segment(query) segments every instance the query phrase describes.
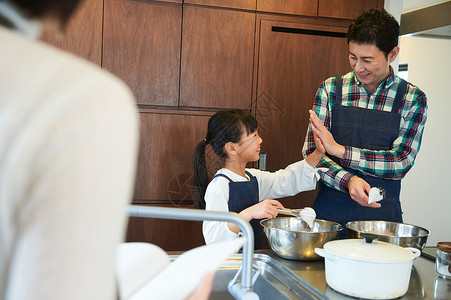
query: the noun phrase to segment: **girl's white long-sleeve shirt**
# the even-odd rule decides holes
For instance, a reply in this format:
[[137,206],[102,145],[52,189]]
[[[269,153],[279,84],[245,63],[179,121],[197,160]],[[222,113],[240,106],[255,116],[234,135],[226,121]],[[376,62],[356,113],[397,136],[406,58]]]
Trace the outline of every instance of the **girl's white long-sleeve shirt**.
[[[254,176],[255,176],[258,182],[259,197],[259,201],[267,199],[274,199],[291,196],[303,191],[308,191],[316,188],[316,183],[319,177],[318,173],[318,169],[312,167],[304,160],[292,164],[281,170],[274,172],[263,171],[256,169],[245,169]],[[229,211],[228,207],[229,191],[229,179],[219,176],[210,181],[205,194],[206,210],[213,211]],[[219,241],[228,240],[239,236],[228,228],[227,222],[203,221],[203,233],[205,241],[207,244]],[[241,176],[225,168],[221,168],[216,174],[223,174],[230,178],[233,182],[248,181],[249,178]]]

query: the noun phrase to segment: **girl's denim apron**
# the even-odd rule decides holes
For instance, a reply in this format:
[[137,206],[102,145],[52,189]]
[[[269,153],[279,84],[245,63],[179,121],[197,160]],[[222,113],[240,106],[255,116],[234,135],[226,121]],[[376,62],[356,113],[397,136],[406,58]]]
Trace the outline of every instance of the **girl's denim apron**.
[[[408,83],[401,79],[393,105],[392,111],[388,112],[376,110],[342,106],[342,82],[341,77],[336,77],[336,83],[335,98],[333,103],[331,133],[338,144],[373,150],[389,150],[398,135],[401,116],[398,112]],[[343,227],[340,238],[347,238],[346,223],[350,221],[365,220],[381,220],[397,222],[402,222],[402,212],[399,199],[401,184],[401,180],[393,180],[365,175],[358,171],[344,168],[348,171],[363,179],[372,187],[379,187],[385,191],[384,199],[380,203],[382,208],[372,208],[361,206],[351,198],[348,191],[344,192],[328,187],[320,181],[318,194],[313,206],[317,214],[317,219],[324,219],[340,223]],[[339,159],[335,157],[330,157],[336,162],[340,164]]]
[[[213,178],[220,176],[224,177],[229,180],[229,198],[228,205],[229,211],[238,213],[247,208],[258,203],[259,203],[259,192],[257,179],[247,171],[246,172],[250,179],[249,181],[236,182],[232,181],[229,177],[223,174],[216,174]],[[261,246],[260,235],[261,229],[260,220],[254,219],[250,221],[250,223],[254,232],[254,248],[258,250]]]

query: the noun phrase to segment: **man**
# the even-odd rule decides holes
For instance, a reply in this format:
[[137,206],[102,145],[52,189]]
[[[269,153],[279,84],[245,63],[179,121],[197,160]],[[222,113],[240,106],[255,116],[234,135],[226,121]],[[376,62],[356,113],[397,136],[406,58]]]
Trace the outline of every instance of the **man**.
[[[359,220],[381,220],[402,222],[402,212],[399,199],[401,180],[412,167],[420,147],[422,135],[426,119],[427,106],[425,94],[415,86],[396,76],[390,64],[395,60],[399,52],[398,42],[399,25],[393,17],[383,9],[379,10],[372,9],[363,13],[351,23],[348,29],[347,36],[349,51],[349,61],[353,71],[340,77],[327,79],[321,85],[315,97],[311,119],[303,149],[303,156],[307,156],[314,151],[313,130],[321,139],[328,153],[319,164],[330,169],[322,176],[317,197],[313,206],[317,213],[317,218],[339,222],[344,226],[348,221]],[[384,199],[378,203],[368,203],[368,194],[371,187],[379,187],[383,192]],[[346,230],[342,230],[341,238],[346,237]]]

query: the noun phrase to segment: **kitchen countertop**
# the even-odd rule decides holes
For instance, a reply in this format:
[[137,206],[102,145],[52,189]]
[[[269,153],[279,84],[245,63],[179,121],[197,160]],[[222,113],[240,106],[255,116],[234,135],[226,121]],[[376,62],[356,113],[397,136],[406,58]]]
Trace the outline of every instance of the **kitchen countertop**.
[[[414,260],[408,291],[403,297],[397,299],[405,300],[406,299],[435,299],[439,300],[446,299],[451,299],[451,279],[445,279],[439,276],[435,270],[435,257],[436,247],[425,247],[422,255]],[[254,254],[264,254],[271,257],[310,284],[319,291],[327,296],[330,300],[343,300],[358,299],[337,292],[327,285],[325,277],[325,268],[324,259],[312,261],[299,261],[286,259],[278,256],[270,249],[264,250],[256,250]],[[171,251],[167,254],[178,255],[184,252],[179,251]]]
[[[400,299],[451,299],[451,280],[447,280],[439,276],[435,271],[435,261],[428,256],[422,255],[414,260],[408,292]],[[323,259],[314,261],[300,261],[290,260],[279,257],[271,250],[256,250],[255,254],[265,254],[270,256],[299,276],[309,283],[330,299],[357,299],[337,292],[327,285],[325,277],[325,267]],[[433,253],[435,249],[429,249],[434,247],[428,247],[424,253]]]

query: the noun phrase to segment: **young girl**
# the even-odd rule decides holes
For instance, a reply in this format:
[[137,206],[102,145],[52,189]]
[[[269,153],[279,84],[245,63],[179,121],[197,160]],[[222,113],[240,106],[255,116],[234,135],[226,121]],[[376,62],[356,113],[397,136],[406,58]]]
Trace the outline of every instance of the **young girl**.
[[[308,157],[304,160],[291,164],[283,170],[272,172],[263,171],[256,169],[246,169],[246,163],[258,161],[262,140],[257,131],[257,120],[246,110],[230,110],[220,111],[211,117],[208,123],[208,131],[205,139],[196,146],[194,158],[194,201],[196,208],[203,208],[214,211],[232,211],[238,213],[251,223],[254,230],[255,240],[255,248],[259,248],[261,227],[258,220],[266,218],[271,219],[277,216],[279,208],[284,208],[280,202],[272,199],[295,195],[300,192],[315,189],[318,176],[315,167],[325,153],[324,147],[316,137],[317,149]],[[238,236],[240,230],[237,225],[225,222],[203,221],[203,235],[207,244],[218,241],[232,239]],[[225,167],[219,170],[209,184],[205,159],[205,151],[206,145],[210,145],[218,156],[225,160]]]

